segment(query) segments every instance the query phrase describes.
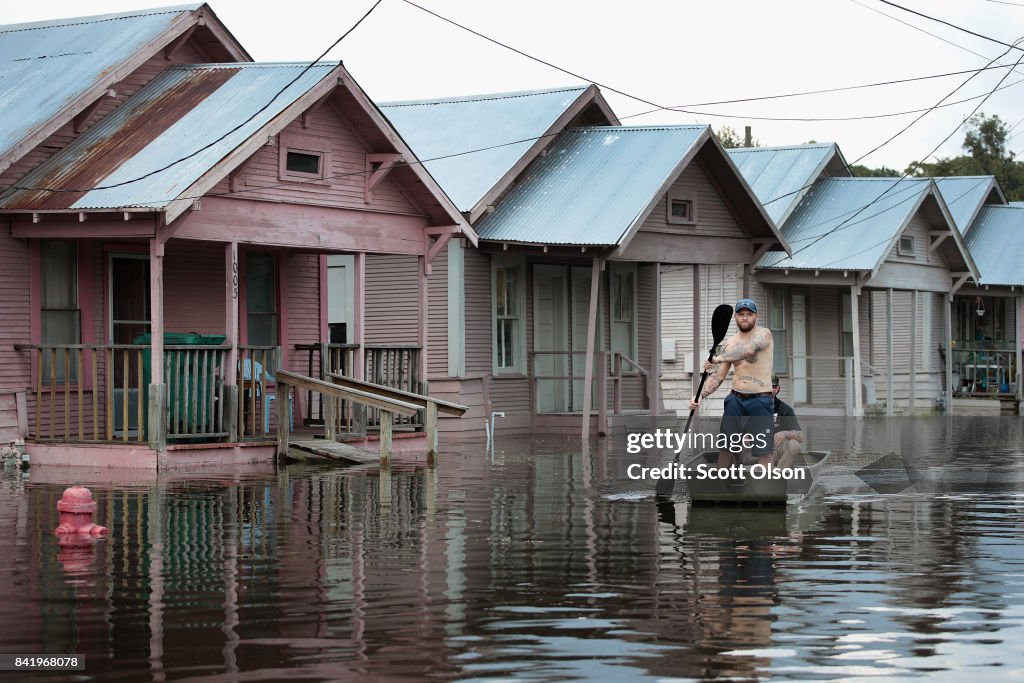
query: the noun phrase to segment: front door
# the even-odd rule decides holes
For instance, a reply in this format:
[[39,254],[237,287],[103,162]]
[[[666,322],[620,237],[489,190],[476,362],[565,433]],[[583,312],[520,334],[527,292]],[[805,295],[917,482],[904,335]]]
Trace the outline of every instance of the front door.
[[[108,338],[113,345],[134,344],[138,335],[151,332],[150,299],[150,274],[148,257],[128,255],[111,255],[109,263],[110,307]],[[137,352],[116,349],[113,353],[113,382],[112,391],[114,427],[115,433],[121,434],[127,426],[129,433],[137,432],[139,391],[138,361]],[[127,424],[125,420],[125,403],[127,403]],[[124,378],[127,365],[127,384]]]
[[534,265],[533,270],[534,350],[534,371],[537,381],[536,409],[538,413],[567,412],[569,408],[568,376],[569,372],[569,331],[567,311],[567,268],[560,266]]

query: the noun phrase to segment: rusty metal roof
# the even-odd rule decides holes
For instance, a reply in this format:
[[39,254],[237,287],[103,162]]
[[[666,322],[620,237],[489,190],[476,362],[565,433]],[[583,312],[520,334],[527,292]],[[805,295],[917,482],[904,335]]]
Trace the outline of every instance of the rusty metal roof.
[[[263,111],[237,130],[232,129],[256,113],[308,65],[301,63],[276,64],[187,65],[168,68],[106,118],[20,181],[13,191],[0,198],[0,208],[27,210],[73,209],[78,210],[139,207],[158,209],[168,205],[226,156],[337,68],[337,63],[312,66]],[[192,157],[143,179],[148,174],[198,150]],[[140,177],[137,182],[111,187]]]
[[9,150],[65,107],[73,103],[110,72],[167,29],[183,14],[201,8],[203,3],[192,4],[114,14],[0,26],[0,155]]
[[1020,286],[1024,285],[1024,268],[1021,263],[1024,252],[1024,205],[1012,205],[1006,206],[983,206],[965,239],[968,248],[980,272],[980,285],[1005,285]]

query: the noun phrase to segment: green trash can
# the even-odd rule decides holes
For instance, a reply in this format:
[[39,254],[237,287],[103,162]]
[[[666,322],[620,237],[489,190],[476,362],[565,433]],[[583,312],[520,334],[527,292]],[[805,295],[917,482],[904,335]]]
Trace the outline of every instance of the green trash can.
[[[188,354],[180,350],[166,350],[167,346],[191,346],[220,345],[226,340],[226,335],[204,335],[195,333],[164,332],[165,368],[170,367],[164,379],[168,389],[169,436],[175,438],[181,432],[200,423],[210,428],[215,408],[213,396],[208,395],[202,400],[204,416],[199,414],[199,402],[194,395],[197,389],[211,386],[217,363],[211,362],[203,368],[193,360],[186,358]],[[151,350],[146,350],[143,354],[144,383],[148,385],[151,381]],[[135,336],[134,344],[150,345],[153,337],[149,332]]]

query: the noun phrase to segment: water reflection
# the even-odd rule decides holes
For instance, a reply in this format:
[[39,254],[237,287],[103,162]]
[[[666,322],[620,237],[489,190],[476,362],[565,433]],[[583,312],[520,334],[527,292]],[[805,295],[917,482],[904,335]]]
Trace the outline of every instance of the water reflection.
[[[65,485],[51,473],[6,471],[0,483],[0,527],[10,540],[0,588],[0,652],[82,653],[91,679],[215,680],[276,679],[343,680],[366,676],[399,679],[512,677],[531,680],[732,676],[744,679],[772,676],[835,679],[862,675],[896,677],[971,667],[979,679],[1011,678],[1024,672],[1019,649],[1024,613],[1024,464],[1019,421],[974,433],[972,442],[944,420],[927,429],[883,422],[880,429],[815,424],[813,437],[833,448],[836,463],[819,481],[819,494],[787,509],[690,508],[683,494],[658,506],[647,491],[624,476],[630,461],[619,441],[594,443],[585,455],[570,441],[500,442],[492,454],[471,441],[442,458],[440,468],[398,467],[383,476],[376,468],[338,469],[310,466],[112,483],[108,472],[88,483],[99,503],[98,522],[111,527],[109,538],[87,548],[63,549],[52,532],[58,517],[55,506]],[[916,474],[911,486],[897,495],[880,494],[856,475],[879,454],[898,453]]]

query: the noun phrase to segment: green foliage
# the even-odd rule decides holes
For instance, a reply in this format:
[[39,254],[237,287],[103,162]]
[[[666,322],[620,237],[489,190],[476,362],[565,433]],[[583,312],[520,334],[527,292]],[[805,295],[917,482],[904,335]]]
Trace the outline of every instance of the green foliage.
[[[743,136],[732,128],[724,124],[715,134],[724,148],[740,148],[745,146]],[[760,146],[758,140],[752,140],[751,146],[756,147]]]
[[899,177],[902,175],[899,171],[883,166],[879,168],[870,168],[863,165],[855,165],[850,167],[850,171],[854,177]]
[[941,158],[932,163],[920,163],[915,170],[913,164],[908,169],[918,176],[950,176],[995,175],[1010,202],[1024,200],[1024,162],[1013,159],[1014,153],[1008,149],[1009,127],[998,115],[989,117],[980,112],[969,120],[962,146],[966,154],[954,157]]

